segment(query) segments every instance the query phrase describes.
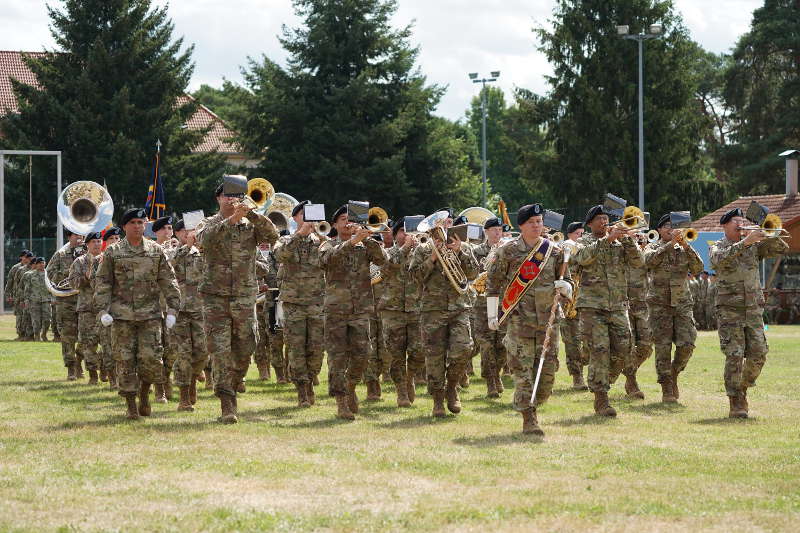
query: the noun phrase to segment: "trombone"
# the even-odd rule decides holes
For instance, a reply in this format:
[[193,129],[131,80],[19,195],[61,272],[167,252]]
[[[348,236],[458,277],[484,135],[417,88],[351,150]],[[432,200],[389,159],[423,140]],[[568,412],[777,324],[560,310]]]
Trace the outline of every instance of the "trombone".
[[772,237],[791,238],[791,236],[787,230],[783,228],[781,217],[773,213],[771,213],[766,215],[761,225],[751,225],[739,226],[739,231],[763,231],[767,237]]
[[609,226],[609,228],[615,228],[620,227],[628,231],[643,229],[646,229],[648,225],[645,215],[637,206],[627,206],[624,210],[621,219],[615,223]]

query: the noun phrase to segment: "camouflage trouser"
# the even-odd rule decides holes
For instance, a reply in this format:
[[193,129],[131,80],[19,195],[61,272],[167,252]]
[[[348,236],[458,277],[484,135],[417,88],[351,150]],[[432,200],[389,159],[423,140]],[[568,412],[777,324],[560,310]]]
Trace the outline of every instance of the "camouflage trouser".
[[[517,337],[510,334],[506,335],[503,341],[508,350],[509,365],[514,375],[515,388],[512,406],[515,410],[522,411],[530,408],[534,382],[545,339],[546,327],[536,327],[535,337]],[[552,333],[550,348],[545,355],[536,396],[536,406],[545,403],[550,396],[559,366],[558,355],[558,328],[554,327]]]
[[172,370],[177,357],[177,353],[173,336],[174,335],[173,331],[166,328],[165,320],[162,320],[162,338],[164,345],[163,356],[163,360],[165,371],[168,375]]
[[43,336],[46,334],[50,324],[50,304],[49,300],[44,302],[28,302],[28,309],[31,319],[33,335],[39,335]]
[[616,311],[608,311],[591,308],[580,308],[580,326],[581,336],[589,355],[588,387],[593,392],[607,392],[622,371],[625,360],[629,355],[631,343],[631,333],[627,314],[624,310]]
[[78,314],[76,310],[76,301],[72,298],[59,298],[56,304],[57,320],[61,339],[62,357],[65,366],[69,367],[75,364],[76,358],[76,353],[75,346],[77,342],[78,326]]
[[474,338],[481,354],[481,377],[486,378],[494,375],[498,375],[507,362],[507,351],[503,343],[503,339],[506,334],[506,324],[496,331],[489,328],[485,302],[485,298],[479,298],[473,313],[475,319],[474,328]]
[[250,297],[238,298],[204,293],[204,304],[203,311],[208,354],[212,361],[214,373],[214,389],[216,395],[225,394],[235,396],[236,390],[246,374],[250,363],[250,358],[257,344],[257,324],[255,314],[255,301]]
[[178,314],[175,325],[171,333],[176,358],[172,368],[177,386],[182,387],[190,386],[192,382],[204,369],[207,363],[208,357],[206,338],[204,328],[204,320],[202,312],[198,313],[182,312]]
[[21,314],[20,327],[23,337],[32,337],[33,331],[32,320],[30,310],[30,305],[26,303],[24,306],[21,306]]
[[717,313],[716,308],[712,305],[708,304],[706,310],[706,316],[708,324],[707,325],[710,330],[714,330],[718,328]]
[[382,311],[382,328],[381,332],[386,353],[391,357],[390,375],[395,384],[404,383],[408,373],[415,375],[418,369],[422,368],[425,363],[425,359],[422,347],[419,313],[412,312],[408,313],[401,311]]
[[740,308],[720,307],[716,308],[719,322],[719,328],[718,332],[721,350],[725,356],[724,376],[726,395],[735,396],[743,389],[753,387],[764,365],[769,348],[764,329],[762,309],[758,307]]
[[472,353],[473,343],[471,335],[469,309],[464,308],[452,311],[425,311],[420,314],[422,338],[425,354],[425,362],[429,393],[444,390],[447,381],[458,381],[465,371],[467,362]]
[[472,359],[480,353],[480,342],[478,338],[478,331],[481,309],[485,317],[486,311],[485,298],[478,298],[473,306],[470,310],[470,330],[472,335],[473,345],[472,351],[469,357]]
[[562,319],[560,323],[560,333],[564,343],[566,364],[568,371],[571,376],[583,376],[583,368],[588,362],[584,357],[585,353],[582,349],[582,344],[580,336],[579,320],[577,316],[571,319],[567,318]]
[[140,381],[144,383],[163,383],[164,379],[162,355],[163,351],[161,335],[161,319],[156,318],[142,321],[115,320],[110,327],[112,348],[114,354],[116,366],[116,373],[119,386],[119,394],[123,396],[134,395],[139,391]]
[[[293,374],[288,357],[284,349],[284,329],[277,328],[273,331],[266,329],[264,336],[267,338],[267,348],[269,355],[269,359],[274,369],[281,368],[286,370],[288,379],[288,374]],[[321,357],[320,359],[320,368],[321,366]]]
[[649,318],[649,309],[646,302],[631,300],[628,314],[631,331],[631,349],[625,362],[623,374],[627,376],[635,376],[638,369],[652,354],[653,344],[653,336],[651,330]]
[[22,303],[15,299],[13,306],[15,318],[15,326],[17,334],[20,338],[24,337],[23,318],[24,311]]
[[[673,367],[680,372],[685,368],[693,352],[697,335],[691,306],[677,307],[654,304],[650,304],[650,323],[653,336],[655,340],[655,354],[656,370],[659,384],[670,380]],[[675,355],[673,361],[672,354],[672,343],[675,343]]]
[[333,314],[329,312],[325,321],[325,344],[328,355],[329,379],[329,396],[341,396],[347,394],[348,384],[358,383],[361,379],[364,372],[373,339],[370,329],[370,313],[363,313],[356,315]]
[[58,326],[57,313],[57,308],[56,303],[54,300],[50,305],[50,320],[53,333],[55,337],[60,337],[60,330]]
[[253,361],[259,368],[269,366],[270,362],[270,355],[268,349],[268,339],[266,334],[268,326],[267,321],[267,313],[265,312],[263,304],[256,304],[256,314],[258,329],[259,333],[256,348],[253,355]]
[[370,324],[371,331],[373,332],[373,347],[371,351],[365,372],[365,381],[376,381],[380,378],[381,374],[390,374],[391,371],[392,357],[387,351],[384,343],[382,330],[383,326],[383,316],[382,312],[378,317],[371,319]]
[[[282,330],[276,330],[275,346],[281,348],[279,353],[277,349],[272,352],[274,357],[283,353],[283,345],[286,344],[286,350],[294,382],[299,383],[310,381],[319,374],[322,366],[324,339],[325,335],[323,313],[320,305],[305,305],[286,302],[282,303],[284,318]],[[282,338],[278,339],[279,334]]]
[[99,370],[100,362],[100,354],[98,353],[99,341],[97,318],[96,312],[80,312],[78,315],[78,338],[77,351],[81,356],[85,362],[87,370]]
[[106,371],[108,371],[115,368],[115,362],[111,342],[111,327],[104,327],[99,321],[98,317],[95,324],[98,333],[98,337],[102,350],[101,360],[102,366]]

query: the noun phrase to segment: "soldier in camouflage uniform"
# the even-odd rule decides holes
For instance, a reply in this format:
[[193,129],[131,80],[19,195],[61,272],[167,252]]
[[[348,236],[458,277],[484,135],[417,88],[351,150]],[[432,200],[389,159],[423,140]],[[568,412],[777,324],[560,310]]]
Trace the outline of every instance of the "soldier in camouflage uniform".
[[702,271],[697,277],[697,284],[698,298],[694,302],[693,314],[696,327],[700,330],[706,330],[711,329],[709,326],[709,321],[706,312],[706,302],[708,298],[709,279],[707,271]]
[[706,307],[706,314],[708,322],[708,326],[710,330],[716,330],[718,326],[716,314],[717,283],[716,273],[712,273],[709,278],[709,286],[707,295],[707,299],[705,303]]
[[[570,305],[560,323],[560,331],[565,350],[565,357],[567,369],[573,381],[573,390],[588,390],[583,375],[583,369],[588,362],[588,352],[583,349],[580,335],[578,310]],[[565,242],[567,246],[577,242],[584,234],[583,222],[573,222],[568,225]],[[573,266],[571,276],[577,286],[580,278],[579,267]]]
[[[507,321],[511,322],[503,341],[508,350],[509,364],[514,375],[515,387],[513,402],[514,409],[522,414],[523,422],[523,433],[543,435],[537,420],[537,407],[546,402],[551,393],[558,367],[558,329],[556,321],[552,329],[549,349],[544,354],[544,342],[556,291],[568,300],[573,296],[570,282],[560,280],[564,257],[562,249],[550,242],[551,251],[548,258],[534,256],[543,262],[539,267],[539,273],[527,288]],[[495,259],[488,268],[487,291],[487,312],[489,328],[496,331],[498,327],[498,304],[505,296],[503,292],[510,282],[517,277],[524,262],[531,252],[541,247],[546,229],[543,223],[544,210],[540,204],[528,204],[518,210],[517,225],[520,231],[519,237],[500,246],[495,252]],[[541,376],[536,393],[535,402],[531,402],[535,377],[540,357],[544,357]]]
[[[655,341],[656,370],[662,389],[662,402],[677,402],[679,397],[678,378],[679,373],[684,370],[693,352],[697,334],[693,317],[693,304],[687,274],[694,275],[702,271],[703,265],[702,260],[695,250],[683,239],[681,230],[672,228],[670,221],[670,214],[664,214],[656,226],[661,240],[648,244],[645,253],[646,262],[650,277],[650,287],[648,293],[648,303],[650,307],[651,319],[650,323]],[[672,355],[672,343],[676,345],[673,359]]]
[[[416,247],[409,269],[416,282],[422,286],[421,320],[423,345],[425,352],[428,389],[434,400],[432,415],[436,417],[445,417],[444,402],[446,395],[448,408],[453,415],[461,412],[461,404],[458,393],[458,386],[473,348],[470,320],[470,297],[467,292],[459,293],[449,281],[434,253],[434,239],[430,240]],[[454,253],[468,281],[478,276],[478,263],[468,246],[456,239],[445,244]],[[452,217],[445,220],[445,227],[452,225]]]
[[[164,382],[154,384],[154,398],[157,403],[167,403],[172,400],[172,387],[171,374],[176,358],[176,353],[172,341],[172,331],[168,330],[162,320],[162,333],[161,337],[163,344],[163,359],[165,378]],[[168,260],[171,261],[177,248],[172,240],[173,236],[173,220],[171,216],[164,216],[153,221],[151,228],[156,237],[155,242],[163,247]],[[163,295],[160,299],[162,310],[162,314],[165,314],[167,305]]]
[[77,351],[85,362],[90,377],[89,385],[98,385],[98,372],[101,361],[98,351],[99,345],[99,338],[97,330],[97,316],[94,304],[94,282],[96,278],[96,273],[102,260],[102,236],[100,232],[94,232],[86,235],[85,242],[87,253],[77,258],[70,267],[68,278],[71,288],[79,290],[76,308],[78,315],[78,338]]
[[[102,353],[101,362],[101,381],[108,381],[109,385],[109,390],[118,390],[116,375],[116,366],[111,345],[111,328],[103,327],[97,318],[96,323],[97,331]],[[119,227],[114,226],[104,231],[103,238],[106,250],[121,240],[121,231]],[[92,282],[94,287],[96,287],[96,272]],[[99,311],[95,304],[96,315]]]
[[203,311],[203,302],[199,289],[203,268],[203,256],[195,245],[195,229],[186,230],[184,220],[178,220],[174,226],[175,233],[181,244],[175,251],[172,262],[181,295],[181,307],[172,334],[176,356],[173,368],[176,384],[181,392],[177,411],[193,411],[197,399],[196,388],[197,379],[205,368],[208,358]]
[[[626,278],[628,286],[627,293],[629,307],[628,312],[632,335],[631,349],[624,364],[623,374],[626,378],[625,389],[627,396],[632,399],[644,399],[644,394],[640,389],[636,377],[637,371],[646,359],[650,358],[653,348],[653,338],[651,330],[647,300],[647,291],[648,283],[647,270],[645,266],[637,267],[628,265],[625,270]],[[646,236],[638,232],[635,237],[640,248],[647,244]]]
[[315,402],[314,381],[322,367],[325,330],[324,326],[323,307],[325,291],[325,278],[320,262],[320,246],[328,239],[315,233],[313,222],[304,221],[304,207],[311,202],[306,200],[293,207],[292,216],[298,227],[294,234],[282,236],[274,249],[274,257],[279,265],[278,276],[283,341],[281,347],[284,343],[298,396],[298,405],[302,407],[310,406]]
[[730,418],[746,418],[748,414],[747,389],[754,386],[766,359],[768,344],[764,333],[763,314],[764,301],[759,278],[759,264],[762,259],[782,255],[788,250],[787,242],[775,237],[767,238],[763,231],[749,231],[744,239],[740,226],[748,224],[740,209],[734,209],[721,216],[720,223],[725,234],[723,238],[715,243],[710,250],[711,263],[718,277],[716,299],[720,346],[725,358],[724,377],[726,393],[730,403]]
[[[259,334],[255,351],[253,355],[253,361],[256,365],[260,380],[268,380],[270,376],[270,366],[269,341],[266,333],[269,327],[269,309],[272,304],[272,293],[269,289],[270,283],[270,273],[267,261],[270,253],[269,244],[260,244],[259,249],[260,256],[256,260],[256,272],[259,294],[265,296],[256,302],[256,315]],[[272,286],[277,288],[276,279],[272,279]]]
[[[57,297],[56,302],[56,314],[61,342],[63,363],[68,370],[68,380],[75,380],[83,376],[80,357],[76,352],[76,347],[78,330],[77,295],[65,297]],[[54,253],[46,269],[47,275],[54,286],[67,279],[70,267],[73,261],[82,253],[83,249],[79,247],[82,243],[83,237],[66,230],[68,242],[64,247]]]
[[387,256],[381,244],[370,238],[370,231],[348,221],[347,205],[338,208],[332,218],[332,225],[338,236],[323,243],[319,251],[319,262],[325,273],[325,344],[328,354],[329,378],[329,394],[337,400],[337,418],[352,420],[358,412],[358,401],[355,390],[357,384],[361,379],[370,353],[374,333],[370,329],[370,316],[373,311],[370,278],[370,262],[382,268]]
[[[174,327],[177,311],[180,307],[180,293],[174,272],[162,247],[154,242],[143,237],[146,220],[146,210],[138,208],[125,211],[120,221],[126,237],[106,250],[95,280],[95,303],[101,324],[106,327],[111,326],[111,339],[119,387],[119,394],[126,399],[128,419],[135,419],[150,415],[149,393],[151,383],[164,382],[161,334],[162,314],[160,300],[162,293],[166,299],[168,308],[166,322],[168,328]],[[137,391],[139,395],[139,406],[136,402]]]
[[44,270],[45,266],[44,258],[38,257],[31,262],[32,269],[24,274],[19,282],[20,286],[20,293],[25,296],[24,304],[31,319],[33,340],[46,341],[46,333],[50,323],[49,306],[52,297],[46,286],[44,279],[45,274]]
[[400,217],[393,225],[393,246],[387,251],[388,259],[381,269],[383,290],[379,305],[382,322],[383,343],[387,353],[391,358],[390,374],[396,388],[398,407],[409,407],[415,399],[415,375],[418,369],[424,367],[425,361],[421,339],[420,320],[420,300],[421,288],[412,278],[409,272],[409,266],[417,243],[415,237],[404,232],[404,218]]
[[[475,332],[474,337],[479,345],[481,357],[481,375],[486,381],[488,398],[498,398],[505,388],[500,377],[500,371],[506,363],[507,352],[502,340],[506,333],[505,323],[497,330],[490,330],[488,325],[485,287],[483,292],[478,292],[476,302],[472,312],[475,317]],[[484,231],[486,238],[484,242],[472,248],[473,254],[478,262],[480,271],[486,271],[489,263],[495,258],[492,254],[500,244],[503,231],[502,221],[496,217],[488,219],[484,224]]]
[[[284,336],[282,328],[277,324],[277,303],[279,280],[279,266],[269,244],[261,245],[260,256],[257,261],[257,271],[261,277],[259,291],[266,293],[259,313],[257,305],[259,331],[264,333],[259,336],[259,346],[263,346],[262,352],[257,350],[258,358],[257,365],[261,364],[265,374],[265,378],[269,378],[269,365],[271,364],[275,370],[278,385],[289,383],[291,371],[288,357],[284,349]],[[313,398],[313,389],[309,393]],[[283,230],[287,236],[289,231]],[[263,370],[259,369],[260,375]]]
[[627,313],[627,281],[625,277],[625,269],[630,266],[641,267],[644,263],[643,255],[628,231],[616,226],[609,226],[609,218],[599,204],[588,211],[585,222],[591,232],[580,238],[572,261],[581,268],[580,288],[576,304],[580,314],[580,329],[582,338],[589,353],[589,388],[595,395],[594,406],[595,412],[602,416],[616,416],[616,412],[608,402],[608,391],[623,369],[631,349],[631,333]]
[[24,341],[26,336],[23,330],[23,302],[15,298],[16,294],[16,289],[19,283],[19,276],[21,272],[26,271],[28,266],[34,258],[34,254],[27,250],[23,250],[20,254],[18,263],[12,266],[8,273],[7,278],[6,285],[4,289],[7,302],[12,305],[14,309],[17,337],[14,341]]
[[203,275],[200,287],[204,302],[205,329],[209,354],[213,358],[214,382],[215,393],[220,399],[221,413],[220,422],[229,424],[238,422],[236,394],[248,370],[251,354],[255,351],[257,335],[257,324],[255,316],[255,303],[258,288],[255,273],[255,259],[260,243],[274,244],[278,238],[278,234],[272,222],[237,199],[223,195],[223,187],[221,183],[214,192],[220,209],[216,215],[206,218],[197,229],[197,238],[204,257]]

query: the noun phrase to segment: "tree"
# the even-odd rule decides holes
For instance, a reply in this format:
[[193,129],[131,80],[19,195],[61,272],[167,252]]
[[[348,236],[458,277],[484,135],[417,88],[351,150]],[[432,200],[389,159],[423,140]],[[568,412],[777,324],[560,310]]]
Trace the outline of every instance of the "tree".
[[781,191],[783,183],[783,163],[776,155],[785,149],[800,147],[800,0],[765,0],[763,7],[754,11],[750,31],[740,38],[732,54],[732,63],[726,73],[724,95],[726,102],[733,110],[732,117],[736,127],[731,136],[734,143],[724,150],[725,160],[735,177],[735,187],[741,194],[761,194]]
[[263,158],[258,172],[274,182],[275,186],[300,198],[323,198],[337,207],[348,200],[368,200],[394,214],[415,212],[428,213],[446,203],[472,201],[470,187],[478,185],[475,177],[470,174],[465,144],[454,135],[454,126],[431,116],[444,89],[428,85],[414,65],[419,51],[408,44],[412,28],[393,29],[389,22],[396,9],[395,0],[294,0],[295,10],[304,20],[304,27],[291,30],[285,28],[280,42],[290,55],[285,69],[264,56],[259,63],[251,59],[244,74],[249,92],[243,99],[247,112],[242,122],[237,124],[244,147]]
[[243,102],[246,93],[246,89],[228,80],[223,80],[222,88],[218,89],[206,84],[201,85],[199,89],[191,94],[197,101],[207,107],[224,121],[235,128],[247,112]]
[[616,24],[629,23],[631,33],[640,33],[651,24],[660,23],[664,29],[662,38],[648,41],[644,47],[645,81],[645,208],[656,216],[673,209],[691,209],[696,216],[720,205],[725,188],[713,178],[701,146],[711,124],[699,113],[695,96],[697,80],[692,74],[697,48],[690,39],[670,0],[622,0],[615,2],[587,2],[575,0],[558,0],[552,21],[552,29],[540,28],[535,30],[541,42],[540,48],[552,63],[554,74],[547,79],[551,90],[546,98],[534,103],[542,115],[553,153],[543,165],[549,179],[547,185],[556,201],[586,207],[600,202],[604,193],[611,192],[636,203],[638,166],[637,149],[637,48],[634,43],[620,38],[616,32]]
[[[156,141],[162,141],[162,177],[167,187],[167,207],[184,208],[197,197],[177,198],[171,192],[190,181],[194,191],[212,187],[212,174],[218,178],[224,164],[222,157],[214,154],[193,154],[192,149],[206,132],[186,129],[184,125],[194,109],[194,104],[177,105],[186,88],[193,69],[191,61],[192,45],[182,52],[183,39],[172,40],[173,27],[165,8],[151,8],[151,0],[64,0],[63,10],[48,7],[52,33],[58,49],[39,57],[28,57],[25,61],[38,80],[39,88],[15,82],[13,86],[21,111],[4,119],[2,128],[9,144],[18,148],[62,150],[64,183],[85,179],[107,183],[113,195],[118,212],[127,207],[144,204],[149,183]],[[48,230],[55,225],[55,210],[43,209],[38,213]],[[55,189],[55,172],[48,175],[48,188]]]

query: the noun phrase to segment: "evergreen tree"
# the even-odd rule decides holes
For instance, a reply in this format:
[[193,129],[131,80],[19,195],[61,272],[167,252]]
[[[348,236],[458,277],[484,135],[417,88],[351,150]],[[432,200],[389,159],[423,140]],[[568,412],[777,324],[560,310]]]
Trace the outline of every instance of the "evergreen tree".
[[243,104],[243,96],[246,92],[246,89],[228,80],[224,80],[221,88],[216,88],[206,84],[201,85],[192,95],[199,103],[207,107],[235,130],[237,125],[248,112]]

